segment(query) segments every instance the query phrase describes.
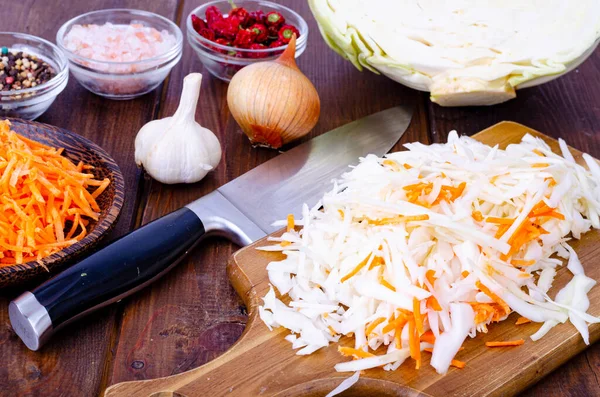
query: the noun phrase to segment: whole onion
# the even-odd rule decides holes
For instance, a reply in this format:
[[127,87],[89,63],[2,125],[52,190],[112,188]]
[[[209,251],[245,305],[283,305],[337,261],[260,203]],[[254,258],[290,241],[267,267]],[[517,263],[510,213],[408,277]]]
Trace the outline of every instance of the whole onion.
[[320,114],[320,102],[318,94],[312,83],[298,68],[295,61],[296,36],[294,35],[285,50],[277,60],[261,62],[247,66],[235,74],[228,88],[227,99],[230,110],[234,118],[254,145],[265,146],[272,148],[278,148],[307,134],[317,122]]

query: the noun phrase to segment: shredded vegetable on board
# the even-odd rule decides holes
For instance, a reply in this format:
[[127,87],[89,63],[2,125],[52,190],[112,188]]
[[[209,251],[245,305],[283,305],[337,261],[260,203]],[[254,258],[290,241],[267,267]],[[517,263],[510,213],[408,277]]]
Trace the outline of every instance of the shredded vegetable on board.
[[[354,347],[339,347],[341,355],[354,359],[335,365],[337,371],[357,371],[377,367],[395,371],[409,357],[419,369],[424,352],[431,352],[430,364],[440,374],[446,373],[451,365],[460,369],[466,364],[454,359],[466,338],[486,331],[489,324],[504,320],[514,311],[521,316],[517,324],[532,322],[543,324],[531,338],[536,341],[557,324],[569,321],[577,328],[585,342],[589,344],[588,325],[600,320],[586,313],[589,306],[587,293],[596,283],[587,276],[568,240],[600,226],[600,167],[589,155],[583,155],[588,169],[576,164],[564,141],[560,140],[561,156],[555,154],[543,140],[526,134],[520,144],[509,145],[505,150],[488,146],[452,131],[446,144],[425,145],[418,143],[406,144],[408,151],[393,153],[381,159],[371,154],[334,183],[334,187],[311,209],[304,205],[302,219],[295,222],[302,230],[289,229],[279,238],[270,238],[278,244],[260,248],[269,251],[282,251],[286,257],[267,266],[271,287],[258,311],[268,328],[283,326],[292,332],[286,338],[299,355],[306,355],[339,340],[342,335],[353,338]],[[567,260],[572,279],[553,299],[547,295],[561,262],[558,256]],[[524,340],[488,342],[489,347],[518,348]],[[281,296],[290,297],[287,305],[276,295],[273,285]]]
[[76,165],[62,155],[63,149],[56,149],[20,136],[10,129],[10,122],[6,120],[0,122],[0,267],[42,259],[79,241],[86,236],[89,219],[97,220],[100,212],[96,199],[109,185],[110,179],[96,180],[89,170],[93,168],[80,162]]

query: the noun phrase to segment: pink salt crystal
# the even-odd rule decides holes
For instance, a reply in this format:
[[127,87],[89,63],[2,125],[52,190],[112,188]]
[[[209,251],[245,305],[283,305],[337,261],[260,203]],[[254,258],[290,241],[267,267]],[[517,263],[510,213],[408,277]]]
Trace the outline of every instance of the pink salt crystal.
[[[107,62],[132,62],[144,60],[156,57],[169,51],[176,45],[176,37],[165,30],[159,31],[151,27],[146,27],[139,24],[132,24],[128,25],[107,23],[103,25],[74,25],[64,38],[65,47],[70,51],[83,57],[93,60]],[[90,67],[104,72],[123,73],[129,73],[140,70],[139,66],[135,68],[130,65],[110,65],[93,62],[80,62]],[[148,69],[156,65],[148,65]]]

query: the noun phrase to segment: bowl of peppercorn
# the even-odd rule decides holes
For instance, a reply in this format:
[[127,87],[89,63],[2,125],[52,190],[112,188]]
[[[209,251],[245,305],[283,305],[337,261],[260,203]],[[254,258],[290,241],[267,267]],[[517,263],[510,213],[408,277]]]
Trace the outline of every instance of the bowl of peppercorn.
[[300,56],[306,48],[308,35],[308,26],[305,20],[293,10],[278,4],[266,1],[248,0],[237,0],[234,7],[226,0],[220,0],[207,3],[194,9],[188,16],[186,21],[188,42],[206,69],[214,76],[225,81],[230,81],[234,74],[242,68],[253,63],[275,59],[284,51],[293,34],[297,35],[296,48],[296,57]]
[[68,81],[68,64],[64,55],[54,44],[38,37],[22,33],[0,32],[0,118],[13,117],[29,120],[33,120],[46,111],[66,86]]

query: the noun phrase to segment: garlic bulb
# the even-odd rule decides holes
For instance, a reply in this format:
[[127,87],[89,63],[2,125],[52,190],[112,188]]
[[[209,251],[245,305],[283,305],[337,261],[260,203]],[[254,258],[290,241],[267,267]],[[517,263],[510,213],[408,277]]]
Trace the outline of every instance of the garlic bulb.
[[202,179],[208,172],[216,167],[221,158],[221,146],[216,136],[209,130],[203,127],[195,121],[195,113],[199,96],[202,77],[201,73],[191,73],[185,77],[179,107],[173,116],[149,122],[140,129],[135,140],[135,160],[138,166],[143,166],[150,176],[160,182],[168,184],[183,183],[193,183]]
[[294,59],[296,38],[294,34],[287,48],[277,60],[256,63],[245,67],[235,74],[228,88],[227,99],[230,110],[234,118],[253,144],[274,148],[278,148],[307,134],[317,122],[320,114],[320,102],[318,94],[315,88],[308,78],[299,70]]

